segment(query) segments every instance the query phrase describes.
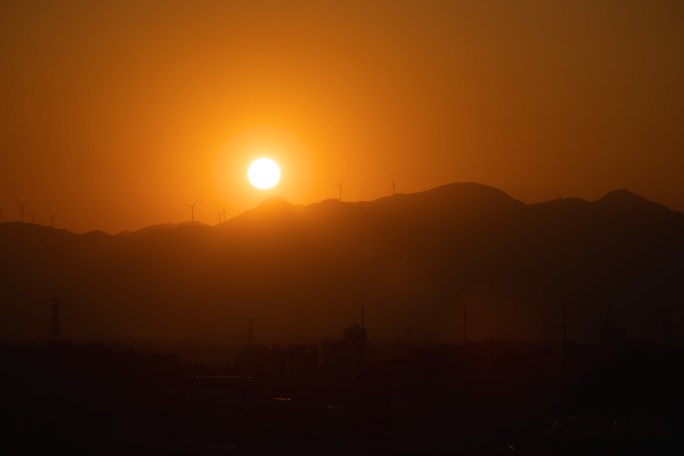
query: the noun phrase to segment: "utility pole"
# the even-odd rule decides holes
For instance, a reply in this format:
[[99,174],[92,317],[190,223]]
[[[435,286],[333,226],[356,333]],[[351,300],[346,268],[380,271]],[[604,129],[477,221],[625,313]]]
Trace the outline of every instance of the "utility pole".
[[467,328],[466,330],[467,315],[466,311],[467,307],[464,307],[463,314],[464,319],[463,324],[463,336],[464,346],[467,346]]
[[50,331],[50,337],[49,342],[53,343],[57,343],[61,341],[60,328],[59,305],[60,298],[51,298],[52,304],[51,326]]
[[254,345],[254,333],[253,318],[249,318],[251,319],[248,319],[248,340],[247,344],[250,345]]
[[564,404],[565,412],[567,415],[567,336],[566,314],[567,312],[565,300],[563,300],[563,355],[563,368],[564,390]]

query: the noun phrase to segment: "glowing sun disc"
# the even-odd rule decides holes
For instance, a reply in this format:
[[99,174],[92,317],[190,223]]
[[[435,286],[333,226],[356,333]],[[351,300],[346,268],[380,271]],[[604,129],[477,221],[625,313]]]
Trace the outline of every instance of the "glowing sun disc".
[[250,166],[248,172],[248,177],[251,183],[256,187],[262,189],[267,189],[272,187],[277,184],[280,178],[280,169],[276,163],[269,159],[264,158],[254,161]]

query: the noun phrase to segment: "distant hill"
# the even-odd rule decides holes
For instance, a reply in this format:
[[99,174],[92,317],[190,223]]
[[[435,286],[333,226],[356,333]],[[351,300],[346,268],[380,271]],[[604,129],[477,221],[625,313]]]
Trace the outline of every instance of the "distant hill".
[[[185,334],[245,334],[247,318],[255,318],[258,339],[269,334],[332,334],[360,320],[360,306],[366,306],[366,325],[372,334],[399,337],[409,328],[416,337],[461,341],[463,307],[468,307],[468,334],[473,338],[558,339],[562,332],[561,305],[567,303],[569,335],[573,339],[595,340],[605,317],[605,304],[614,304],[613,324],[628,327],[628,337],[660,339],[662,323],[658,309],[682,309],[681,279],[684,271],[684,216],[623,189],[614,191],[593,202],[571,197],[528,206],[495,188],[475,183],[456,183],[421,192],[356,203],[327,200],[306,206],[294,206],[283,200],[268,201],[220,225],[161,225],[114,237],[98,231],[81,235],[36,225],[12,223],[0,224],[0,248],[2,252],[0,335],[48,334],[48,297],[63,297],[63,324],[76,337],[143,335],[154,337]],[[681,337],[681,318],[676,311],[669,323],[674,338]]]
[[201,222],[183,222],[177,224],[169,223],[154,225],[147,227],[134,231],[123,231],[115,235],[117,236],[126,237],[130,239],[134,239],[136,240],[141,238],[147,236],[150,232],[162,229],[175,229],[184,226],[191,225],[191,224],[200,226],[207,225]]

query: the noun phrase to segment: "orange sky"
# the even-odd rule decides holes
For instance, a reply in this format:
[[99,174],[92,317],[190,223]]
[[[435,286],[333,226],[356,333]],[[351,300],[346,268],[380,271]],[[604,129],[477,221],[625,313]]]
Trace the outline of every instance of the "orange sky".
[[[456,181],[474,181],[494,186],[527,203],[549,200],[558,192],[593,200],[612,188],[625,188],[677,210],[684,211],[684,121],[684,2],[678,1],[397,1],[117,1],[4,1],[0,7],[0,49],[2,57],[0,119],[0,205],[3,221],[18,220],[19,208],[13,197],[32,202],[25,211],[37,211],[36,222],[47,223],[49,205],[57,216],[55,225],[79,232],[99,229],[112,233],[159,223],[190,220],[189,205],[198,200],[194,219],[213,224],[216,204],[228,205],[214,180],[214,159],[224,143],[239,132],[257,125],[271,125],[287,131],[309,148],[316,168],[311,189],[303,201],[308,204],[337,194],[333,186],[344,175],[346,200],[368,200],[389,194],[391,173],[403,193]],[[240,210],[227,207],[229,217]]]

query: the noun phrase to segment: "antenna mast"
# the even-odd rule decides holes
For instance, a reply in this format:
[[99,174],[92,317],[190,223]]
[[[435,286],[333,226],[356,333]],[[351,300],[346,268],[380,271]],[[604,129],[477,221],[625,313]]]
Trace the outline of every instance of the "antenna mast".
[[467,346],[467,331],[466,333],[467,312],[466,314],[467,307],[464,307],[463,314],[464,318],[463,327],[463,336],[464,346]]
[[567,347],[566,314],[567,310],[566,307],[565,300],[563,300],[563,309],[562,307],[563,313],[563,368],[564,390],[564,394],[565,400],[567,403]]
[[60,298],[51,298],[52,304],[51,326],[50,331],[50,336],[49,343],[57,343],[61,341],[60,328],[59,305]]

